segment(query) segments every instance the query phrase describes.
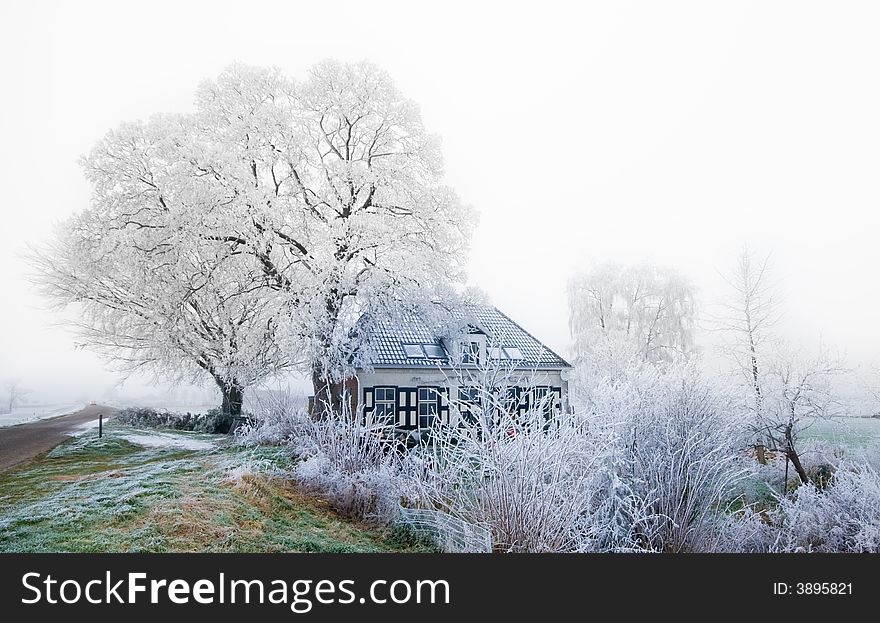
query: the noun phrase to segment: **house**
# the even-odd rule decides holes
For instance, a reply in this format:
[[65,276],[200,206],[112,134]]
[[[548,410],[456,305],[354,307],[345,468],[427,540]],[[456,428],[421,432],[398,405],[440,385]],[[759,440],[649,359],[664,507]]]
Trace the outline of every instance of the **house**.
[[569,411],[567,376],[571,365],[503,313],[493,306],[472,304],[452,313],[454,321],[445,329],[435,329],[416,317],[370,322],[366,341],[371,344],[367,365],[356,370],[355,377],[345,384],[354,412],[360,407],[366,421],[393,423],[397,429],[408,431],[430,428],[438,418],[444,424],[455,423],[456,419],[469,416],[488,402],[496,409],[501,405],[514,415],[536,407],[555,413]]

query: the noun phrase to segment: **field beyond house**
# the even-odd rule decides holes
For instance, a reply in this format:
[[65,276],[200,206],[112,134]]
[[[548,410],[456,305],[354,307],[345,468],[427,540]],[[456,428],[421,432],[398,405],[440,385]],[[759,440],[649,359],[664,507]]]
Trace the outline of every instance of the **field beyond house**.
[[61,445],[27,465],[0,475],[0,551],[45,552],[359,552],[412,551],[418,548],[397,539],[392,532],[348,519],[335,513],[326,503],[301,491],[284,475],[292,461],[282,448],[266,447],[248,449],[233,445],[229,437],[172,431],[140,430],[110,422],[100,440],[93,430]]
[[851,460],[869,459],[880,451],[880,418],[862,417],[836,417],[828,419],[818,419],[808,425],[802,433],[802,439],[806,447],[817,446],[832,452],[837,451],[843,458]]

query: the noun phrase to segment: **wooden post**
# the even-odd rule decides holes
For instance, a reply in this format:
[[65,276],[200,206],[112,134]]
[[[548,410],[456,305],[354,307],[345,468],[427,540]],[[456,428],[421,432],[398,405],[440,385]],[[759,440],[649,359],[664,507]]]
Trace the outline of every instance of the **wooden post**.
[[99,438],[103,437],[102,436],[103,428],[103,413],[99,414]]
[[756,447],[757,461],[764,466],[767,462],[765,452],[765,447],[760,441]]

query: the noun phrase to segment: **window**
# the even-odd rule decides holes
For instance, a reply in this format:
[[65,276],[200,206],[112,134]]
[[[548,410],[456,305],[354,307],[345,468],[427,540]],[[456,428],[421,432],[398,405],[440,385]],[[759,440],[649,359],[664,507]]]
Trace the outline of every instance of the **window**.
[[461,348],[461,364],[467,364],[478,365],[479,363],[480,343],[476,341],[471,341],[462,343]]
[[507,357],[513,360],[520,360],[524,359],[524,355],[520,349],[516,347],[505,347],[504,350],[506,353]]
[[441,346],[428,344],[430,345],[423,345],[424,352],[425,352],[428,358],[437,359],[441,359],[446,357],[445,350]]
[[420,358],[441,359],[447,357],[444,349],[440,346],[432,344],[403,344],[402,347],[407,358]]
[[517,414],[519,408],[522,402],[522,392],[521,388],[514,386],[506,388],[503,405],[505,410],[508,414],[514,415]]
[[480,402],[480,394],[479,387],[473,386],[461,386],[459,389],[459,401],[472,405],[478,405]]
[[489,359],[496,360],[506,359],[508,358],[503,348],[489,348],[488,353],[489,351]]
[[405,355],[409,358],[424,358],[425,356],[421,345],[417,344],[403,344],[403,348]]
[[434,424],[436,420],[438,412],[438,399],[439,395],[436,388],[432,387],[419,387],[417,399],[418,411],[418,428],[431,428]]
[[393,423],[396,417],[396,388],[392,387],[376,387],[374,391],[374,409],[373,413],[375,421],[385,421]]
[[532,404],[533,408],[538,409],[547,416],[551,413],[553,405],[553,401],[550,395],[550,388],[545,386],[533,387],[533,402]]

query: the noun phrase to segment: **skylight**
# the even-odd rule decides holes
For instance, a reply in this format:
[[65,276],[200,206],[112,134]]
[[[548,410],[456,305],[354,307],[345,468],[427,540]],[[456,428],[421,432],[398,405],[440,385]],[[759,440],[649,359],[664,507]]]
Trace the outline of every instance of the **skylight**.
[[444,350],[441,346],[429,344],[423,346],[424,351],[428,358],[437,359],[445,358],[446,354]]
[[509,358],[502,348],[489,348],[489,358],[496,360]]
[[517,347],[505,347],[504,350],[508,358],[515,360],[521,360],[525,358],[521,350]]
[[422,348],[422,345],[416,344],[403,344],[403,348],[405,353],[408,358],[425,358],[425,354]]

